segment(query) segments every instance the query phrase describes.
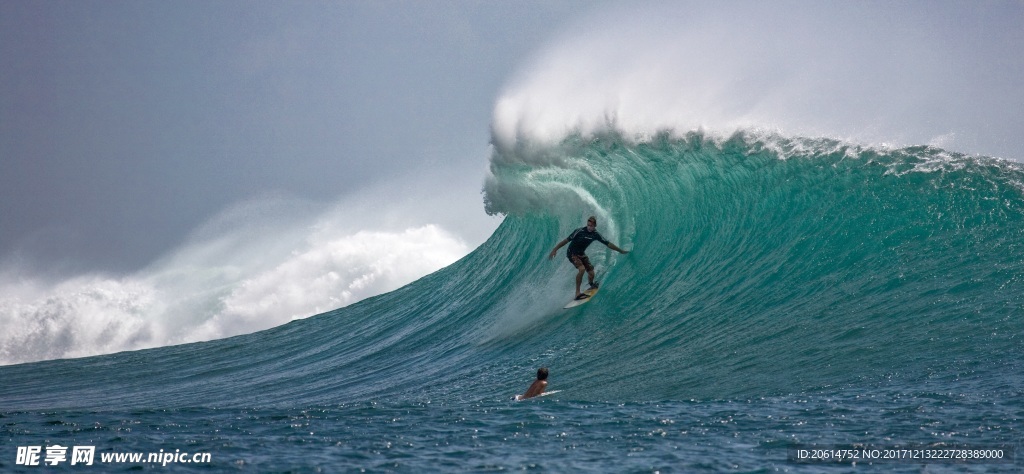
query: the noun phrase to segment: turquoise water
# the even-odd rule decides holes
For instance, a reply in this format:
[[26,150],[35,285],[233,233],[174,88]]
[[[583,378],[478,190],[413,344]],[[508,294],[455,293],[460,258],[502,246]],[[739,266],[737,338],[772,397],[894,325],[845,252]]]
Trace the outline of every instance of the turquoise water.
[[[726,139],[692,133],[680,138],[665,134],[637,142],[617,136],[571,137],[556,145],[495,149],[483,195],[489,212],[507,215],[492,237],[468,256],[399,290],[267,331],[216,341],[94,357],[0,367],[0,469],[15,469],[16,446],[91,443],[100,451],[210,451],[212,464],[155,466],[160,469],[300,471],[327,470],[433,471],[526,469],[611,471],[821,470],[822,464],[792,462],[787,455],[794,446],[877,445],[1001,446],[1012,452],[1020,442],[1024,313],[1024,168],[1017,164],[925,147],[883,150],[826,140],[741,133]],[[547,260],[549,249],[593,213],[604,236],[632,252],[624,257],[597,244],[588,251],[603,287],[593,302],[570,311],[560,309],[572,296],[574,271],[563,257]],[[518,403],[510,399],[527,388],[538,366],[549,367],[551,396]],[[995,463],[931,464],[928,471],[1013,471],[1020,465]],[[899,463],[888,468],[919,472],[921,463]]]

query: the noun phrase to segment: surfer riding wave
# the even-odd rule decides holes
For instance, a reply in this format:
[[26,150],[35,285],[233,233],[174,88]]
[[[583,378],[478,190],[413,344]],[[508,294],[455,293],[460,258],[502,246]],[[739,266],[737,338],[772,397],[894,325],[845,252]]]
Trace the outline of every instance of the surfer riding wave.
[[595,280],[594,268],[585,253],[588,246],[596,240],[604,244],[609,248],[622,254],[626,254],[629,252],[618,247],[603,237],[596,229],[597,221],[595,216],[590,216],[587,221],[587,225],[575,230],[565,239],[559,242],[549,254],[549,259],[553,259],[560,248],[569,243],[566,255],[569,260],[578,271],[576,276],[575,299],[584,299],[589,296],[581,292],[582,277],[586,271],[590,288],[597,288],[598,284]]

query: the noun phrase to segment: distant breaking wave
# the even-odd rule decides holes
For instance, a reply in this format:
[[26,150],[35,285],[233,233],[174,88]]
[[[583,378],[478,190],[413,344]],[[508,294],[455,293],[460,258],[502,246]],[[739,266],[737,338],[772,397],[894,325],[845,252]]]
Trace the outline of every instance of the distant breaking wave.
[[346,221],[369,220],[344,209],[310,212],[294,203],[266,200],[240,205],[211,222],[177,250],[144,269],[129,275],[84,274],[55,282],[14,271],[0,274],[0,364],[86,356],[215,339],[257,331],[340,307],[395,289],[457,260],[470,250],[463,241],[435,224],[406,226],[378,225],[356,230]]

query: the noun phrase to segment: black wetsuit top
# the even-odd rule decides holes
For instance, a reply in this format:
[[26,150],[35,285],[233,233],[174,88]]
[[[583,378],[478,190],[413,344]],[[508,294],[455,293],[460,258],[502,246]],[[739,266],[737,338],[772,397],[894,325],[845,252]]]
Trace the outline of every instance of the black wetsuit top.
[[571,233],[568,239],[570,242],[568,246],[567,256],[580,255],[584,255],[586,249],[592,242],[596,240],[608,246],[609,241],[601,236],[597,231],[591,232],[587,230],[587,227],[582,227]]

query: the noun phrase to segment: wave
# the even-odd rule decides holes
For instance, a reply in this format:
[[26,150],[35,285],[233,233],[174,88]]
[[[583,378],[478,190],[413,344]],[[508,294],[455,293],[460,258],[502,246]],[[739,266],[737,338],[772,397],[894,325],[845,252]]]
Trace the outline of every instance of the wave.
[[888,150],[865,147],[828,139],[803,139],[743,132],[723,139],[696,132],[679,139],[668,133],[639,144],[615,134],[571,137],[555,148],[495,157],[487,187],[488,209],[544,226],[537,214],[557,215],[562,233],[589,213],[604,215],[612,235],[634,249],[628,258],[608,257],[602,262],[608,279],[592,317],[597,325],[583,343],[586,363],[574,368],[588,389],[631,400],[775,393],[898,376],[954,378],[987,367],[1019,364],[1020,340],[1022,252],[1024,174],[1018,163],[958,154],[927,146]]
[[[898,5],[883,9],[799,3],[719,4],[694,2],[607,11],[571,28],[510,81],[494,107],[490,169],[483,188],[485,209],[505,219],[485,243],[454,263],[394,291],[265,331],[207,342],[95,357],[4,367],[5,401],[15,406],[251,406],[379,399],[481,399],[521,393],[538,366],[547,365],[561,397],[580,400],[641,401],[770,396],[882,384],[969,391],[1024,390],[1021,374],[1024,172],[1020,164],[990,157],[1024,158],[1019,131],[1022,63],[1003,54],[1007,45],[1021,44],[1021,31],[999,5],[988,9]],[[32,346],[24,334],[6,340],[8,361],[98,352],[47,353],[39,348],[91,333],[84,347],[122,340],[107,351],[143,347],[153,327],[130,325],[135,316],[170,315],[166,321],[199,330],[229,303],[243,311],[217,320],[244,326],[248,309],[282,323],[298,313],[336,305],[343,288],[302,269],[318,269],[331,248],[362,240],[355,232],[309,233],[307,221],[265,235],[298,235],[279,246],[276,237],[220,258],[237,240],[205,239],[167,267],[156,266],[141,278],[85,281],[67,292],[33,292],[30,284],[10,282],[3,293],[31,297],[3,301],[15,329],[68,308],[100,308],[73,331],[54,331]],[[632,253],[622,256],[594,245],[589,252],[603,284],[598,299],[572,312],[560,309],[573,292],[572,270],[563,259],[546,260],[548,251],[589,215],[598,215],[602,234]],[[171,280],[198,287],[198,306],[159,294],[161,268],[191,275]],[[449,235],[421,227],[453,261],[466,252]],[[50,370],[66,378],[59,394],[39,375]],[[211,277],[186,263],[213,259]],[[106,318],[129,323],[108,331]],[[245,232],[227,224],[225,236]],[[132,377],[112,377],[111,366]],[[337,274],[352,263],[341,257]]]
[[[26,404],[65,403],[28,382],[28,373],[72,366],[93,378],[81,385],[114,384],[116,388],[76,403],[101,405],[159,399],[165,404],[261,405],[279,403],[326,403],[368,399],[474,399],[509,396],[526,388],[523,376],[546,364],[563,396],[583,400],[674,400],[798,393],[867,384],[974,384],[988,389],[1020,387],[1021,339],[1024,212],[1024,169],[1012,162],[957,154],[930,147],[875,149],[837,141],[742,133],[720,138],[694,131],[681,138],[666,134],[641,143],[615,135],[570,137],[558,144],[508,156],[496,149],[485,191],[488,212],[507,214],[489,241],[459,261],[397,290],[328,313],[258,333],[205,343],[70,361],[54,361],[6,369],[21,390],[7,399]],[[549,249],[592,213],[601,217],[600,229],[610,240],[633,252],[623,257],[596,244],[588,251],[604,286],[595,301],[574,311],[560,309],[571,296],[573,271],[563,259],[546,260]],[[130,384],[95,376],[112,365],[140,369]],[[167,395],[160,388],[184,380],[201,390]]]
[[0,275],[0,325],[6,329],[0,336],[0,365],[61,358],[78,357],[209,340],[258,331],[340,307],[397,288],[453,262],[470,251],[466,243],[438,225],[403,218],[401,226],[362,216],[347,204],[330,208],[278,198],[266,198],[237,205],[211,220],[178,249],[144,269],[129,275],[86,274],[54,281],[22,271],[8,271]]

